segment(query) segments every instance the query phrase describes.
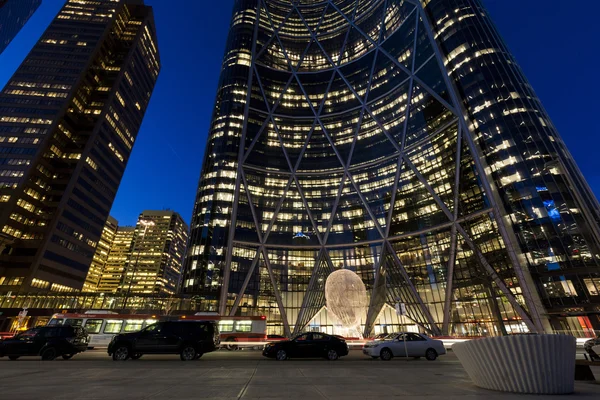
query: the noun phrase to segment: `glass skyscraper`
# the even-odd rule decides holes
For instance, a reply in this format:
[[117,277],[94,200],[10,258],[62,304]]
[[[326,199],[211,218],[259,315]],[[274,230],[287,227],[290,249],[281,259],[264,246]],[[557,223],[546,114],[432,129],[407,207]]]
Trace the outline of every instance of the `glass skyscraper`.
[[0,0],[0,54],[2,53],[41,4],[41,0]]
[[[355,272],[365,284],[369,302],[360,321],[365,335],[399,328],[393,305],[405,302],[410,323],[433,334],[482,335],[549,330],[549,291],[576,286],[566,273],[576,258],[590,269],[582,279],[597,280],[597,203],[544,112],[520,74],[520,90],[506,88],[496,60],[484,73],[480,58],[495,57],[488,39],[500,42],[479,2],[467,1],[457,12],[454,1],[356,0],[236,0],[194,211],[182,290],[202,302],[201,309],[234,315],[266,314],[271,332],[290,333],[310,329],[334,331],[339,322],[326,306],[324,287],[330,273],[342,268]],[[534,149],[543,133],[556,150],[547,157]],[[555,245],[568,235],[577,257]],[[526,131],[533,125],[546,127],[530,139]],[[517,118],[531,122],[502,124],[490,121]],[[518,68],[502,46],[503,63]],[[485,22],[487,31],[474,31],[469,24]],[[483,90],[476,82],[486,83],[485,95],[468,92]],[[531,150],[515,140],[532,140]],[[546,261],[546,274],[539,273],[541,259]],[[477,112],[488,107],[487,114],[483,122]],[[556,301],[569,300],[564,290]],[[528,243],[537,243],[536,251],[528,250]],[[501,103],[520,98],[519,103]]]
[[84,282],[149,102],[160,70],[160,63],[152,9],[139,0],[68,0],[0,94],[0,290],[14,292],[44,290],[69,292],[81,289]]
[[447,72],[455,83],[478,151],[486,166],[487,175],[496,197],[520,263],[529,270],[554,329],[580,331],[586,328],[600,329],[600,206],[536,94],[503,41],[480,0],[431,0],[423,2],[444,59]]

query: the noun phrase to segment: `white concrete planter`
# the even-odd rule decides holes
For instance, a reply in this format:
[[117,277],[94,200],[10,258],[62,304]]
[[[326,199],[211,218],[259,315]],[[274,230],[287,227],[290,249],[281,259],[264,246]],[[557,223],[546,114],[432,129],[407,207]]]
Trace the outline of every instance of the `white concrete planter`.
[[479,339],[454,344],[452,348],[474,384],[482,388],[508,392],[542,394],[568,394],[574,391],[575,358],[576,352],[576,338],[566,335],[547,335],[520,335]]

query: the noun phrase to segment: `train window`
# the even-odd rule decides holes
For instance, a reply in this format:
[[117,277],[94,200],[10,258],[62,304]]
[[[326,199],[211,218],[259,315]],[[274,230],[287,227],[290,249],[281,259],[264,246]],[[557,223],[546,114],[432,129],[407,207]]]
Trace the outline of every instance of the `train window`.
[[104,333],[115,334],[120,333],[123,324],[123,320],[107,320],[106,323],[104,330]]
[[101,328],[103,321],[102,319],[88,319],[85,324],[84,327],[87,331],[88,333],[92,334],[96,334],[100,333]]
[[48,326],[53,326],[62,325],[64,321],[63,319],[62,319],[53,318],[49,321]]
[[235,328],[236,332],[251,332],[252,330],[252,321],[237,321],[235,324]]
[[69,325],[75,327],[81,327],[83,322],[83,319],[66,319],[64,325]]
[[142,326],[144,321],[140,319],[141,320],[127,320],[125,325],[124,332],[136,332],[142,329]]
[[232,320],[227,320],[225,321],[219,321],[219,324],[218,324],[220,332],[233,332],[234,325],[234,321]]
[[149,319],[144,321],[145,323],[144,327],[147,326],[151,325],[157,322],[157,320],[155,319]]

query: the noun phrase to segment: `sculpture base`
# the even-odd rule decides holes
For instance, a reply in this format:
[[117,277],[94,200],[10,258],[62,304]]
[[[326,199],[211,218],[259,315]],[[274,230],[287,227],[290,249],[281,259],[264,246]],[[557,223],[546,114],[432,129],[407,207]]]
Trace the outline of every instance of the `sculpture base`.
[[508,392],[538,394],[571,394],[574,390],[576,342],[575,337],[564,335],[547,335],[520,335],[479,339],[454,344],[452,349],[475,385],[487,389]]

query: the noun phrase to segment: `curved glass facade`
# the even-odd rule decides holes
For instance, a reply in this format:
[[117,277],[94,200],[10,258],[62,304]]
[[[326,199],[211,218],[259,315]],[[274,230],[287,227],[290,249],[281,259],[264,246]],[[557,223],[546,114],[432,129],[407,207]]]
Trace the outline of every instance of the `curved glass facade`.
[[333,331],[337,321],[325,308],[324,286],[329,273],[344,267],[358,273],[367,288],[369,303],[361,323],[365,334],[397,329],[399,322],[392,309],[398,301],[406,304],[410,323],[435,334],[494,335],[514,331],[543,329],[538,294],[527,285],[531,278],[521,267],[484,166],[462,113],[458,95],[450,81],[423,8],[416,2],[401,0],[333,0],[329,1],[237,0],[235,9],[193,217],[183,289],[203,304],[201,308],[229,314],[266,314],[271,332],[290,333],[312,328]]
[[[514,234],[515,247],[521,252],[523,265],[527,265],[537,289],[549,314],[559,318],[552,318],[554,328],[559,330],[589,328],[600,329],[600,209],[599,205],[540,101],[497,31],[486,10],[479,0],[429,0],[423,2],[444,57],[448,73],[455,83],[468,116],[474,138],[488,167],[490,181],[496,192],[508,225]],[[582,317],[579,321],[570,322],[558,316],[566,314]]]

